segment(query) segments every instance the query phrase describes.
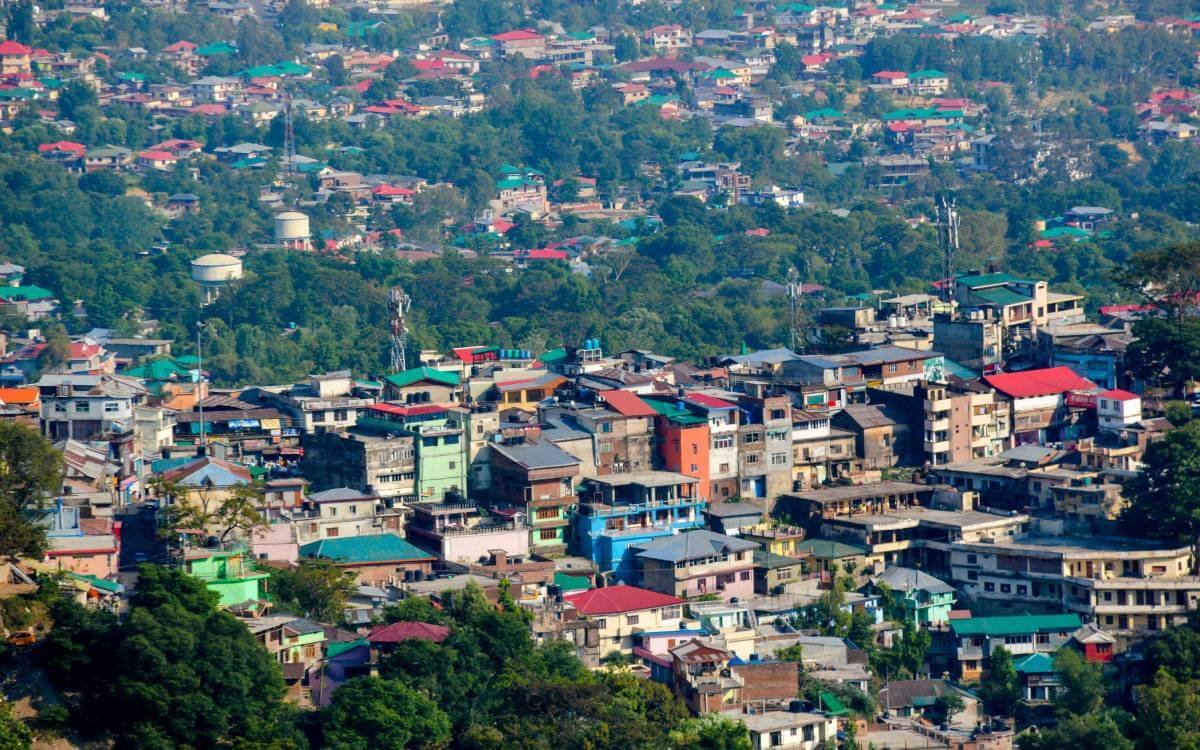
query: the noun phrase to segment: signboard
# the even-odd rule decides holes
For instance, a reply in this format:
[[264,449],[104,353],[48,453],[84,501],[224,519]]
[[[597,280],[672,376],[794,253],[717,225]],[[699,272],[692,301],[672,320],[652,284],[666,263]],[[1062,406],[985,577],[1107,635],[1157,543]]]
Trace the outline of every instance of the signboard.
[[1079,392],[1069,392],[1065,394],[1064,402],[1068,407],[1075,408],[1092,410],[1096,409],[1097,403],[1097,394],[1093,393]]

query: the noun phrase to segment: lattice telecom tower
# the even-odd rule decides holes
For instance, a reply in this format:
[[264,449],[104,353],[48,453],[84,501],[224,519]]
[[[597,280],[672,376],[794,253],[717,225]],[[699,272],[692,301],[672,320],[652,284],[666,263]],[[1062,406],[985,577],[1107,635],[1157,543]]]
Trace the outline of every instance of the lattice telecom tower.
[[953,303],[955,294],[955,273],[954,262],[959,246],[959,217],[956,207],[956,200],[942,195],[939,204],[935,206],[937,216],[938,236],[939,245],[942,255],[942,276],[943,280],[942,293],[942,300],[947,304]]
[[804,316],[802,304],[802,286],[798,270],[793,267],[788,272],[787,292],[789,299],[789,306],[791,342],[792,350],[798,353],[803,353],[808,343],[808,337],[805,329]]
[[406,365],[406,357],[407,339],[409,331],[408,322],[408,314],[411,307],[411,299],[400,286],[392,288],[389,293],[388,302],[390,326],[390,365],[393,372],[402,372],[408,369]]

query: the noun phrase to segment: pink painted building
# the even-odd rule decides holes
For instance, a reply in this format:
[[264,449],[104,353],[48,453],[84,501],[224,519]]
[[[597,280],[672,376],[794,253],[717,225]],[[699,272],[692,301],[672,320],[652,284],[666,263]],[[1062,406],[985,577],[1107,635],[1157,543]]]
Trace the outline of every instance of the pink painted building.
[[754,568],[753,551],[759,547],[757,543],[704,530],[696,530],[657,539],[636,546],[635,553],[640,569],[641,585],[646,589],[680,597],[695,597],[715,593],[725,601],[735,598],[751,598],[754,593]]
[[58,569],[101,578],[115,577],[119,567],[119,559],[121,522],[105,517],[93,518],[83,516],[83,508],[76,506],[66,506],[60,501],[43,516],[42,523],[46,526],[49,548],[42,562]]

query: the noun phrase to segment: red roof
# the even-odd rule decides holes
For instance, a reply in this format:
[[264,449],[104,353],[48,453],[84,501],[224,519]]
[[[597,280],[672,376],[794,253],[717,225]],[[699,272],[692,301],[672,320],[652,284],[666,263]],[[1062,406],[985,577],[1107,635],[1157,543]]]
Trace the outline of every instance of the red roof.
[[632,586],[622,584],[587,591],[563,597],[565,601],[571,604],[580,612],[586,615],[603,615],[630,612],[683,604],[683,599]]
[[405,196],[414,195],[416,191],[386,184],[381,184],[373,188],[373,194],[381,196]]
[[449,628],[439,625],[421,622],[399,622],[391,624],[379,626],[373,629],[367,638],[371,644],[396,643],[410,639],[417,639],[440,643],[446,639],[450,633]]
[[1007,373],[984,376],[984,381],[1001,392],[1013,398],[1025,398],[1050,395],[1056,395],[1079,390],[1086,391],[1095,390],[1095,384],[1088,380],[1079,376],[1068,367],[1061,366],[1021,372]]
[[767,237],[770,233],[769,228],[758,228],[750,229],[745,231],[745,235],[753,237]]
[[10,56],[27,55],[32,53],[33,49],[15,41],[5,40],[0,45],[0,55]]
[[95,344],[90,344],[83,342],[72,342],[69,347],[71,359],[77,359],[88,358],[102,351],[102,347]]
[[0,388],[0,403],[9,405],[26,404],[33,404],[39,401],[39,390],[35,387],[16,387],[14,388]]
[[1127,401],[1136,400],[1140,398],[1137,394],[1121,389],[1112,389],[1100,393],[1099,398],[1117,401]]
[[569,254],[565,251],[547,248],[538,248],[519,252],[518,257],[530,260],[568,260]]
[[207,103],[191,107],[188,111],[192,113],[207,115],[221,115],[228,111],[225,105],[213,103]]
[[491,37],[492,40],[501,42],[544,39],[543,36],[528,29],[520,29],[495,35]]
[[369,410],[402,416],[419,416],[444,412],[449,408],[443,405],[431,404],[426,404],[411,406],[402,406],[397,404],[385,403],[379,403],[369,407]]
[[657,412],[632,392],[623,390],[605,391],[602,396],[606,405],[611,409],[626,417],[650,417],[655,416]]
[[197,44],[185,40],[181,40],[165,47],[163,51],[167,53],[175,53],[185,51],[191,51],[197,48]]
[[173,161],[177,159],[176,155],[168,151],[150,149],[138,153],[138,157],[143,159],[159,161]]
[[874,78],[889,80],[898,80],[903,78],[907,78],[907,73],[900,71],[881,71],[874,74]]
[[444,61],[440,59],[414,59],[409,61],[414,68],[421,71],[436,70],[444,70],[445,66]]
[[61,151],[75,153],[81,155],[86,151],[86,147],[82,144],[68,141],[59,141],[59,142],[40,144],[38,148],[39,153],[43,153]]
[[735,404],[719,398],[705,394],[697,393],[686,395],[684,400],[704,407],[720,409],[730,409],[735,408]]

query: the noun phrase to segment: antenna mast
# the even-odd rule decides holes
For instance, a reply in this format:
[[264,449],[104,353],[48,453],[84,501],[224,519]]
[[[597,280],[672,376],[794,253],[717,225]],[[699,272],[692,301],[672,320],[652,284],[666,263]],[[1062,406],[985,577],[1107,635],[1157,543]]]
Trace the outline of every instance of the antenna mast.
[[943,268],[942,273],[943,278],[942,301],[949,305],[954,302],[955,292],[955,271],[954,262],[959,246],[959,218],[956,207],[956,198],[947,198],[944,194],[940,200],[940,205],[936,206],[939,245],[942,253]]
[[801,353],[806,349],[808,341],[804,327],[802,301],[802,287],[798,270],[793,266],[788,273],[787,291],[789,299],[791,345],[794,352]]
[[390,290],[388,300],[390,327],[390,365],[393,372],[402,372],[408,369],[406,365],[406,356],[407,338],[409,330],[407,316],[411,306],[411,299],[401,287],[397,286]]

